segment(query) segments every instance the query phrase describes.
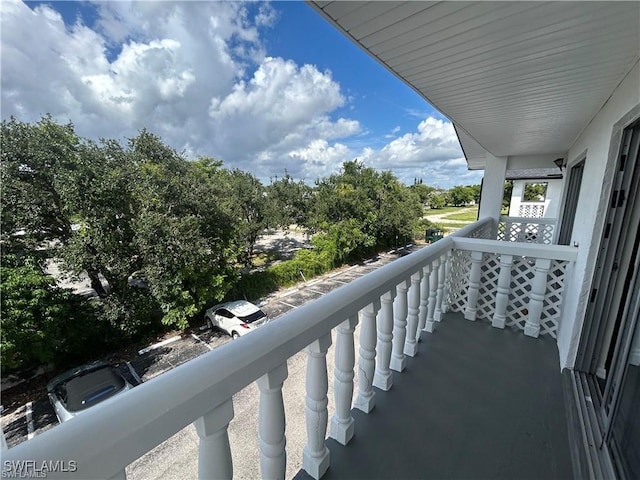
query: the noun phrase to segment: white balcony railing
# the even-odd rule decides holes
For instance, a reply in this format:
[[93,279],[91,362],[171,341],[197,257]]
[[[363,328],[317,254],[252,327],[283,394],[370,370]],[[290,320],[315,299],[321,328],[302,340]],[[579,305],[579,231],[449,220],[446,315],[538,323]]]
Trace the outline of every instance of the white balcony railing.
[[508,217],[501,215],[498,226],[497,239],[502,241],[534,243],[541,244],[552,244],[554,240],[557,222],[557,219],[553,218]]
[[[18,474],[11,469],[24,468],[25,461],[37,466],[50,461],[78,466],[75,472],[48,471],[47,478],[126,478],[125,467],[193,422],[199,437],[198,469],[200,478],[232,478],[233,467],[227,428],[234,414],[232,396],[255,381],[260,395],[258,427],[261,472],[264,479],[285,477],[285,421],[282,386],[287,377],[287,359],[305,348],[308,356],[306,376],[306,406],[307,444],[303,451],[303,467],[313,478],[320,478],[330,465],[329,452],[325,445],[328,423],[328,376],[325,356],[332,341],[332,330],[336,329],[335,414],[330,422],[330,437],[346,446],[355,432],[351,406],[369,413],[375,404],[373,385],[385,391],[391,387],[393,372],[403,371],[406,355],[415,356],[417,342],[424,332],[432,332],[446,308],[463,309],[468,319],[491,317],[495,326],[520,325],[530,337],[555,331],[549,324],[557,325],[568,265],[575,259],[575,248],[540,245],[526,245],[481,239],[496,229],[488,218],[468,226],[426,248],[391,263],[279,318],[268,326],[199,357],[127,392],[118,400],[58,426],[3,453],[3,475]],[[353,330],[361,322],[357,390],[354,401],[354,370],[356,359]]]

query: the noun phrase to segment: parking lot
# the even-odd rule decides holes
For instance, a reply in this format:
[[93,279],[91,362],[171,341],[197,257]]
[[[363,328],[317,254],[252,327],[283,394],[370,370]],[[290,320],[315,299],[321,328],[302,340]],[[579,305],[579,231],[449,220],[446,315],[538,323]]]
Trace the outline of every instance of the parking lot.
[[[132,353],[131,358],[117,365],[123,376],[133,385],[148,381],[171,369],[232,340],[229,336],[218,330],[212,331],[203,325],[166,339],[158,344],[144,346]],[[418,248],[413,246],[397,251],[386,252],[362,263],[342,268],[289,289],[272,294],[258,304],[270,318],[275,319],[286,313],[326,294]],[[41,395],[37,395],[33,400],[23,404],[12,402],[2,413],[2,426],[8,446],[12,447],[57,425],[58,421],[48,399],[43,385]],[[234,406],[238,411],[242,406],[237,405],[240,398],[234,398]],[[239,392],[240,397],[248,393]]]

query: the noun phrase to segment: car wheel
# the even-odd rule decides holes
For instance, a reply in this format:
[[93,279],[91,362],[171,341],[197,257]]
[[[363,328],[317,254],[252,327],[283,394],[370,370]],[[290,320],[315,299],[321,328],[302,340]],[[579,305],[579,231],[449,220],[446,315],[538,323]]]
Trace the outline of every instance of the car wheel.
[[211,330],[213,329],[213,325],[211,319],[209,317],[205,317],[207,327]]
[[235,331],[233,331],[231,335],[233,340],[237,339],[240,335]]

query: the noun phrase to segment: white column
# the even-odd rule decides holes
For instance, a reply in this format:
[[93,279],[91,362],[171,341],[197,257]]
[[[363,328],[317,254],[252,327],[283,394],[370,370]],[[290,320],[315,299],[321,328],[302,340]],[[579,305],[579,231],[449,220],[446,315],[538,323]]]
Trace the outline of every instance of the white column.
[[525,335],[533,337],[538,337],[540,329],[540,323],[547,283],[547,275],[550,269],[551,263],[550,259],[537,258],[535,265],[535,274],[532,285],[528,307],[529,312],[527,318],[524,331]]
[[277,368],[258,379],[257,383],[260,393],[258,428],[260,456],[261,475],[263,479],[284,479],[286,471],[286,459],[285,414],[282,393],[282,386],[288,375],[286,362]]
[[380,308],[380,301],[376,300],[371,304],[361,310],[361,324],[359,358],[358,393],[354,403],[354,407],[368,414],[375,406],[375,393],[372,388],[372,382],[375,370],[376,344],[376,315]]
[[199,439],[198,468],[198,479],[231,479],[233,475],[233,466],[227,428],[234,415],[232,399],[229,399],[210,412],[199,418],[194,423]]
[[[494,230],[496,230],[500,215],[502,203],[507,166],[507,157],[497,157],[487,154],[487,158],[485,164],[485,172],[482,183],[481,200],[479,210],[479,220],[489,217],[494,220]],[[492,238],[496,238],[496,231],[494,231]]]
[[437,287],[438,275],[440,263],[439,258],[433,261],[429,284],[429,297],[427,318],[425,328],[425,330],[431,333],[435,330],[435,320],[434,318],[437,296]]
[[443,295],[441,307],[442,313],[447,313],[449,309],[449,286],[451,279],[451,266],[452,250],[448,250],[446,254],[445,273]]
[[388,391],[391,387],[393,383],[393,375],[389,367],[392,353],[393,307],[393,302],[396,296],[396,289],[394,286],[392,290],[384,294],[381,298],[381,308],[378,317],[377,343],[376,350],[377,353],[373,385],[378,388],[384,391]]
[[426,327],[428,313],[429,293],[429,279],[431,272],[431,265],[427,264],[423,269],[423,275],[420,287],[420,298],[419,315],[418,330],[416,336],[416,341],[420,341],[421,331],[428,331]]
[[436,303],[434,315],[434,320],[438,322],[442,321],[442,307],[444,295],[444,289],[446,270],[446,257],[447,256],[443,255],[440,261],[440,265],[438,271],[438,281]]
[[354,420],[350,413],[354,387],[354,368],[355,362],[354,331],[358,321],[358,316],[354,315],[339,325],[337,332],[335,355],[334,384],[335,406],[335,413],[332,418],[330,436],[343,445],[347,445],[353,436],[354,432]]
[[416,339],[420,301],[420,284],[422,277],[422,269],[411,276],[411,285],[409,291],[406,338],[404,346],[404,354],[413,357],[416,355],[418,346]]
[[510,289],[513,255],[500,255],[500,268],[497,285],[497,289],[494,315],[492,321],[492,326],[498,328],[502,329],[505,327],[506,317],[506,311]]
[[328,413],[327,409],[328,401],[327,395],[328,385],[326,358],[327,351],[331,344],[331,334],[329,333],[310,344],[306,349],[308,354],[306,384],[306,418],[307,444],[303,450],[303,469],[312,477],[317,480],[323,476],[329,466],[330,460],[330,453],[325,444],[325,440],[328,418]]
[[467,304],[465,309],[464,318],[473,321],[476,319],[477,306],[477,302],[479,290],[481,273],[481,264],[483,256],[483,252],[477,251],[473,251],[471,254],[471,261],[472,263],[469,278],[469,286],[467,294]]
[[390,362],[390,368],[395,371],[400,372],[404,370],[406,363],[406,358],[404,354],[404,345],[406,338],[407,298],[407,291],[410,284],[410,280],[406,280],[397,285],[397,296],[394,302],[394,323],[392,345],[392,354]]

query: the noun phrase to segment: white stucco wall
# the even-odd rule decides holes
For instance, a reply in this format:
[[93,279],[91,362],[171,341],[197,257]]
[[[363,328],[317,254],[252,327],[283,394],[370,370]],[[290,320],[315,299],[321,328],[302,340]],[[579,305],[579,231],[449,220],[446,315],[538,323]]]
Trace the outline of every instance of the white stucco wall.
[[547,183],[547,189],[545,201],[540,203],[544,203],[544,213],[543,218],[557,218],[559,213],[559,207],[562,201],[563,179],[541,179],[539,180],[514,180],[512,193],[510,203],[509,216],[516,217],[520,217],[520,206],[524,203],[532,203],[530,202],[523,202],[524,186],[527,183]]
[[615,167],[623,129],[640,117],[640,68],[637,63],[632,70],[623,80],[601,109],[577,139],[569,150],[567,172],[575,164],[585,158],[585,166],[571,241],[571,245],[577,243],[579,247],[578,254],[571,281],[565,293],[564,313],[558,334],[558,344],[561,368],[574,366],[586,308],[591,288],[591,283],[606,212],[606,208],[611,191],[612,171]]

